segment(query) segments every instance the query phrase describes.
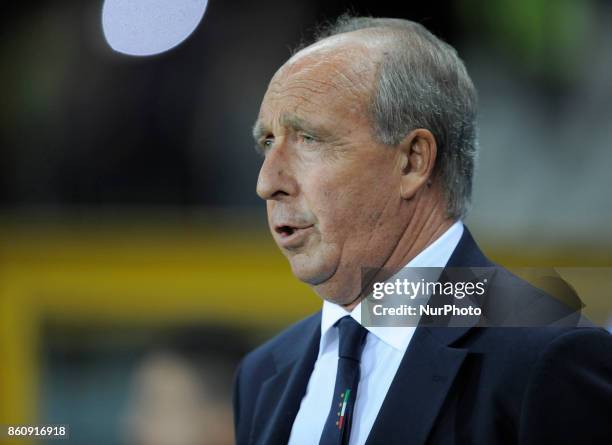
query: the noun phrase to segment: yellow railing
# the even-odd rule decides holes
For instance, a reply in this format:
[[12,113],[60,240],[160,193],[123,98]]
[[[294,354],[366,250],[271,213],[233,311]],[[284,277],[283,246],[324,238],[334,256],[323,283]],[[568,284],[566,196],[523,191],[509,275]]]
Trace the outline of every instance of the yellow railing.
[[[190,228],[172,226],[148,228],[144,225],[120,226],[25,226],[16,224],[2,227],[0,241],[0,423],[33,423],[37,418],[40,328],[42,319],[117,322],[130,326],[144,323],[150,325],[181,322],[223,323],[231,326],[279,328],[319,309],[320,301],[307,286],[300,283],[292,276],[288,265],[265,231],[220,230],[219,226]],[[492,257],[502,264],[531,265],[610,265],[608,254],[581,252],[549,252],[527,257],[510,250],[496,250]]]
[[136,231],[85,229],[72,230],[35,227],[26,228],[4,227],[1,234],[0,278],[0,423],[28,423],[36,421],[39,360],[40,323],[43,319],[116,322],[131,326],[145,323],[149,325],[183,322],[222,323],[230,326],[279,328],[317,310],[321,303],[310,289],[293,278],[287,263],[265,233],[230,233],[204,227],[190,234],[170,229],[143,229]]

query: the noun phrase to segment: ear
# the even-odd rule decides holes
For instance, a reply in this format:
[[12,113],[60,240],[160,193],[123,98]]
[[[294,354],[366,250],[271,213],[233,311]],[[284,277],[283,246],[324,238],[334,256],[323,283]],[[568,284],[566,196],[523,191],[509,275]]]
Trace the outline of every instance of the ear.
[[416,129],[409,133],[398,146],[400,153],[400,159],[402,170],[402,175],[400,181],[400,194],[403,199],[410,199],[424,186],[431,183],[437,152],[437,147],[435,139],[433,135],[429,130],[423,129]]

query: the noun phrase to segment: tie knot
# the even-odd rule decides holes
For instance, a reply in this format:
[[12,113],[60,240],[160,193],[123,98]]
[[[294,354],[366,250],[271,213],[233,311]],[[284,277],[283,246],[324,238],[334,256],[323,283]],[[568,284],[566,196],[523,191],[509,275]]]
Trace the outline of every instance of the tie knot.
[[345,316],[338,321],[337,324],[339,331],[339,357],[353,360],[359,362],[362,350],[365,342],[365,338],[368,331],[350,316]]

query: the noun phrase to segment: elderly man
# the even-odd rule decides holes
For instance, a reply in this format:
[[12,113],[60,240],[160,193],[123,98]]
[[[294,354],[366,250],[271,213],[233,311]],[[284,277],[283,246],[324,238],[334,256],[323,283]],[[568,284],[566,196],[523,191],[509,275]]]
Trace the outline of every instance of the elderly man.
[[491,266],[461,222],[469,204],[476,151],[476,90],[455,51],[418,24],[405,20],[343,17],[312,44],[298,52],[276,72],[264,97],[253,134],[264,157],[256,192],[266,201],[270,231],[298,279],[308,283],[323,300],[322,311],[294,325],[244,358],[237,376],[234,401],[237,442],[241,444],[394,444],[603,443],[610,440],[612,342],[606,332],[589,328],[435,328],[426,326],[386,328],[363,327],[359,316],[363,293],[362,268],[397,271],[405,267]]

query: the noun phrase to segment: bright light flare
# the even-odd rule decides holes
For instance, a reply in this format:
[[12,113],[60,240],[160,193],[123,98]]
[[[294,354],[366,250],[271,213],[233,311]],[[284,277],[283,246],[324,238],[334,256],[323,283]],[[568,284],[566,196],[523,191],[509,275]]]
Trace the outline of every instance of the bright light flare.
[[115,51],[129,55],[138,56],[149,56],[164,52],[180,44],[196,29],[204,14],[208,1],[204,0],[105,0],[102,9],[102,26],[105,37],[108,43]]

